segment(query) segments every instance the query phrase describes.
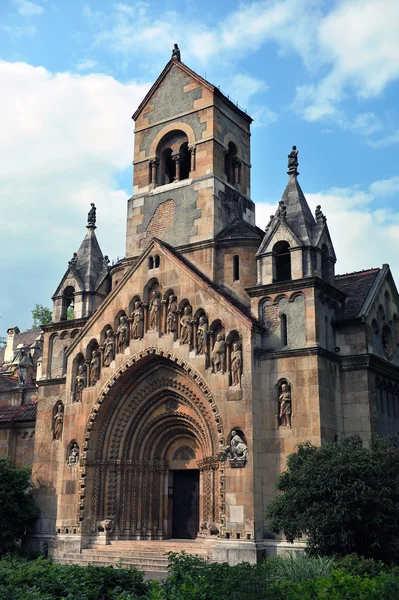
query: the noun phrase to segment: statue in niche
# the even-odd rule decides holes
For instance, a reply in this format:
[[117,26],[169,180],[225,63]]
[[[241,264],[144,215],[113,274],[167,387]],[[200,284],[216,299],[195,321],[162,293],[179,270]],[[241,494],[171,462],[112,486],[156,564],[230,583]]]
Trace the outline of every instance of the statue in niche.
[[98,350],[93,350],[92,353],[92,357],[90,363],[90,386],[95,386],[100,377],[100,358]]
[[108,367],[115,358],[115,333],[111,328],[106,331],[106,337],[104,342],[103,365]]
[[57,411],[54,416],[54,425],[53,432],[54,440],[58,440],[58,441],[62,439],[63,426],[64,420],[63,406],[60,402],[57,406]]
[[240,385],[241,379],[242,355],[239,342],[235,342],[233,345],[231,357],[232,386]]
[[176,295],[173,294],[169,296],[167,312],[167,321],[166,323],[167,333],[171,333],[175,334],[177,330],[177,316],[178,310],[177,299]]
[[206,353],[207,348],[207,344],[208,322],[206,316],[202,315],[199,319],[199,323],[197,333],[197,350],[198,354],[202,354]]
[[192,331],[193,327],[192,322],[191,306],[185,306],[183,311],[183,315],[180,321],[181,328],[180,331],[180,343],[182,344],[191,343],[192,335]]
[[149,330],[159,330],[160,326],[160,319],[161,301],[159,292],[155,289],[152,293],[152,297],[149,306]]
[[291,427],[291,392],[288,383],[284,382],[281,385],[281,390],[279,396],[279,426],[284,427]]
[[128,346],[129,342],[129,325],[127,317],[125,315],[121,315],[119,322],[119,325],[116,332],[117,338],[117,353],[123,353]]
[[175,43],[172,52],[172,59],[177,59],[175,60],[181,61],[181,53],[177,43]]
[[246,444],[235,429],[231,433],[231,437],[230,444],[227,446],[222,454],[222,459],[228,457],[229,457],[231,466],[244,466],[246,462],[248,454],[248,448]]
[[33,376],[34,366],[32,358],[26,351],[24,348],[21,348],[19,361],[17,366],[18,386],[25,387],[32,384],[34,378]]
[[74,400],[77,402],[82,400],[82,393],[85,388],[86,388],[87,382],[87,378],[85,365],[81,364],[78,368],[78,372],[76,377],[75,398]]
[[78,442],[74,442],[70,450],[69,456],[67,462],[68,466],[75,466],[78,464],[79,458],[79,447],[77,443]]
[[141,301],[137,300],[134,306],[134,310],[131,316],[132,318],[132,339],[139,339],[143,338],[144,334],[144,310]]
[[225,342],[223,333],[217,333],[216,339],[211,355],[213,369],[212,373],[224,372],[225,350]]
[[288,169],[290,172],[294,172],[297,170],[298,166],[298,151],[295,145],[294,147],[293,145],[292,150],[288,156]]

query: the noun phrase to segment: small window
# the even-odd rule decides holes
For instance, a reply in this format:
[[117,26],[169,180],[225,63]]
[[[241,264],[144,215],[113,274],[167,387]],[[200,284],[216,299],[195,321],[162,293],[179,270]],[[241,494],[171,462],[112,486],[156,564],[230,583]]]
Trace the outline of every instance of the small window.
[[148,259],[148,269],[153,269],[154,267],[154,259],[151,255]]
[[275,244],[273,248],[275,264],[274,282],[286,281],[291,280],[291,262],[290,247],[287,241],[280,241]]
[[160,266],[160,256],[158,255],[156,255],[154,261],[154,268],[159,268]]
[[233,281],[237,281],[240,279],[239,266],[239,257],[240,256],[237,255],[233,256]]
[[282,345],[285,346],[287,345],[287,318],[286,314],[282,313],[284,314],[280,314],[280,332]]

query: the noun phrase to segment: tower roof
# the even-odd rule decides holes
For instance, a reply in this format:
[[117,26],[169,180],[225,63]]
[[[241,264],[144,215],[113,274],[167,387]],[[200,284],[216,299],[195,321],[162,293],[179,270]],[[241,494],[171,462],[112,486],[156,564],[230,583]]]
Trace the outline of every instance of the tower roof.
[[307,245],[312,243],[313,231],[316,224],[315,220],[311,212],[305,197],[297,179],[298,172],[289,173],[289,180],[281,198],[281,202],[283,202],[286,209],[286,220],[287,224],[299,240],[303,243]]

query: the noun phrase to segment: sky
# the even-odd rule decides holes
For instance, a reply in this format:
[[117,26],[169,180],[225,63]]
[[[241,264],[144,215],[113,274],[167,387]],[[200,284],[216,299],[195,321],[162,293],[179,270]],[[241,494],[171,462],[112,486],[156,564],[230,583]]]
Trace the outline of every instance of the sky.
[[258,1],[206,0],[129,2],[61,0],[0,0],[0,211],[0,337],[11,326],[18,325],[21,330],[32,325],[31,311],[37,303],[52,307],[51,297],[85,234],[86,217],[92,201],[97,205],[97,236],[104,253],[114,260],[125,255],[126,202],[132,191],[133,121],[130,117],[171,56],[173,43],[178,42],[184,63],[217,86],[253,117],[251,144],[251,196],[256,204],[257,224],[264,229],[286,186],[287,155],[294,143],[299,149],[299,181],[312,210],[320,203],[327,219],[337,256],[337,274],[389,264],[399,283],[399,66],[399,0],[262,0]]

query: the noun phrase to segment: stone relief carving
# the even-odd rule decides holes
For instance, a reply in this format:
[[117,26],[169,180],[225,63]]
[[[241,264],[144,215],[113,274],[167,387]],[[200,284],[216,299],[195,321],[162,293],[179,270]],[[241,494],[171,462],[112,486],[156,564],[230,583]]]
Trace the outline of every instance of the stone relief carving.
[[57,410],[54,416],[53,421],[53,436],[54,440],[58,440],[58,441],[62,439],[63,426],[64,420],[63,405],[64,404],[60,403],[57,406]]
[[187,344],[185,343],[191,344],[193,326],[192,323],[192,311],[190,306],[185,306],[183,311],[183,315],[180,321],[180,327],[181,325],[180,334],[180,344]]
[[178,410],[179,406],[179,402],[175,399],[173,398],[169,398],[165,403],[165,410],[168,412],[172,412]]
[[119,320],[119,324],[116,332],[117,338],[117,353],[124,353],[125,349],[129,346],[129,322],[126,316],[122,315]]
[[224,459],[229,458],[230,465],[233,467],[243,467],[246,465],[248,453],[248,448],[242,437],[238,434],[236,430],[232,430],[231,435],[230,443],[224,450],[221,455],[221,460],[226,460]]
[[291,427],[291,392],[290,387],[287,382],[283,382],[280,387],[279,394],[279,427]]
[[172,460],[190,460],[195,458],[195,453],[193,449],[191,447],[187,446],[182,446],[178,448],[177,448],[174,453],[172,457]]
[[169,296],[167,311],[167,315],[166,326],[167,333],[171,333],[175,334],[177,331],[177,318],[178,308],[177,299],[176,295],[173,294]]
[[197,353],[202,354],[206,353],[207,349],[208,322],[206,316],[202,315],[199,320],[199,323],[197,333]]
[[107,329],[106,336],[104,344],[103,357],[103,366],[110,366],[111,362],[115,359],[115,332],[111,329]]
[[234,386],[239,386],[241,383],[242,358],[242,354],[239,342],[234,342],[231,357],[231,362],[232,384]]
[[95,386],[100,377],[100,358],[98,350],[93,350],[92,353],[92,357],[90,363],[90,386]]
[[70,450],[67,462],[68,466],[75,466],[78,464],[79,458],[79,450],[80,450],[78,445],[77,442],[74,442],[71,447]]
[[135,302],[134,309],[131,316],[132,320],[132,339],[142,339],[144,335],[144,311],[142,303],[140,300]]
[[216,340],[211,354],[212,364],[212,373],[224,372],[225,356],[225,350],[226,348],[224,336],[222,333],[217,333]]
[[82,399],[82,393],[85,388],[86,388],[87,384],[87,377],[86,370],[85,366],[81,364],[78,368],[78,372],[76,377],[75,396],[74,400],[77,401],[81,401]]
[[155,289],[152,293],[152,297],[149,306],[149,330],[160,330],[160,320],[161,302],[160,293]]

